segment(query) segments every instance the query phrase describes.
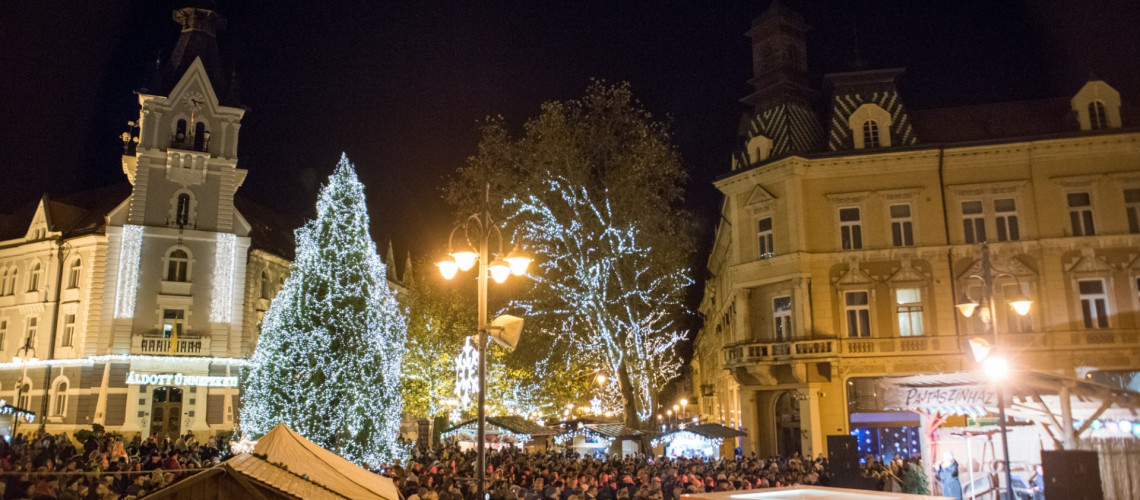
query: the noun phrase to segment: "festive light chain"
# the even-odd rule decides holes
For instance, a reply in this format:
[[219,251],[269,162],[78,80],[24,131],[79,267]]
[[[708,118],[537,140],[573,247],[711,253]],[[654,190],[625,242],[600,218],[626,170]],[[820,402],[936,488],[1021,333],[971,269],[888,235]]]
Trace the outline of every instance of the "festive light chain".
[[139,269],[141,253],[141,246],[144,230],[143,226],[133,225],[125,225],[122,229],[122,238],[119,255],[115,308],[115,318],[133,318],[139,278]]
[[216,323],[230,323],[232,317],[234,281],[234,270],[236,246],[236,235],[228,233],[218,233],[217,236],[213,282],[213,294],[211,298],[211,306],[210,321]]
[[24,361],[15,361],[0,363],[0,370],[13,369],[47,367],[77,367],[92,366],[96,364],[121,362],[154,361],[169,363],[175,360],[181,364],[207,363],[241,367],[250,365],[250,361],[239,358],[215,357],[179,357],[144,355],[114,355],[101,355],[82,358],[76,358]]
[[601,434],[594,430],[588,427],[579,427],[561,434],[557,435],[553,438],[555,443],[559,445],[572,444],[574,439],[579,436],[585,438],[598,440],[609,446],[613,441],[612,437]]
[[[610,373],[617,373],[620,366],[629,374],[641,419],[651,417],[653,388],[661,386],[678,373],[681,363],[674,349],[684,336],[666,311],[683,307],[683,295],[677,292],[692,283],[686,268],[663,271],[651,260],[652,249],[640,243],[639,226],[617,227],[609,200],[603,197],[597,202],[586,190],[559,177],[546,180],[547,188],[558,196],[541,199],[536,196],[508,199],[506,203],[519,224],[521,237],[543,256],[539,265],[543,272],[532,276],[537,285],[547,288],[565,301],[559,306],[522,300],[511,304],[533,317],[556,315],[562,324],[560,328],[544,332],[558,339],[567,338],[580,352],[597,353]],[[627,305],[621,313],[614,314],[610,304],[616,300]],[[557,281],[544,279],[548,273],[560,277]],[[634,277],[626,280],[619,276],[632,272]],[[587,335],[564,333],[588,331]],[[616,271],[619,259],[623,272]],[[616,298],[609,290],[619,290]],[[627,307],[640,304],[653,306]]]
[[[460,440],[465,437],[474,442],[474,430],[468,429],[472,424],[459,427],[455,427],[441,433],[441,439],[450,439],[454,438]],[[532,438],[532,434],[516,433],[500,427],[492,425],[501,441],[505,438],[511,438],[519,442],[529,442]]]
[[717,447],[721,446],[723,442],[723,438],[712,438],[704,436],[688,431],[681,430],[676,432],[668,433],[653,439],[651,442],[652,446],[657,446],[661,444],[672,445],[676,440],[691,441],[695,441],[704,444],[708,446]]
[[252,453],[257,443],[256,439],[251,441],[247,433],[242,433],[240,440],[230,440],[230,448],[233,454]]
[[28,423],[33,423],[35,420],[35,413],[29,411],[17,409],[16,407],[9,405],[5,399],[0,399],[0,415],[13,415],[17,418],[21,418]]
[[[245,383],[241,416],[242,427],[253,436],[260,436],[282,422],[303,436],[356,463],[390,463],[406,457],[411,447],[398,444],[403,402],[400,391],[401,367],[405,349],[407,323],[386,278],[386,269],[369,234],[369,222],[363,186],[344,155],[318,196],[316,217],[296,231],[296,255],[287,279],[264,317],[258,342]],[[329,350],[333,344],[340,346],[336,353]]]

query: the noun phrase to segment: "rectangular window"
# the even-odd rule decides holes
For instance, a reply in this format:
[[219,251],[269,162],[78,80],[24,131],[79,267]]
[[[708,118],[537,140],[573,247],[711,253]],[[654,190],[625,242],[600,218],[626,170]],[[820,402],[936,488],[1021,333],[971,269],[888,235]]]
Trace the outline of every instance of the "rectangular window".
[[1070,193],[1067,195],[1072,233],[1073,236],[1090,236],[1095,235],[1095,229],[1093,221],[1093,216],[1090,193],[1085,192],[1080,192],[1076,193]]
[[1127,189],[1124,193],[1129,230],[1133,234],[1140,234],[1140,189]]
[[66,314],[64,317],[64,325],[60,345],[63,347],[71,347],[73,344],[75,329],[76,314]]
[[3,351],[5,349],[5,345],[7,334],[7,327],[8,325],[7,320],[0,320],[0,351]]
[[1103,280],[1097,279],[1093,280],[1079,280],[1078,282],[1084,325],[1086,329],[1101,329],[1108,328],[1108,314],[1107,295],[1105,291],[1105,284]]
[[183,332],[184,317],[185,311],[181,309],[164,309],[163,314],[163,334],[165,337],[169,337],[173,335],[181,335]]
[[33,339],[33,343],[37,332],[38,324],[38,317],[32,317],[28,319],[27,328],[27,338]]
[[870,336],[869,303],[869,293],[865,291],[845,292],[845,311],[846,315],[848,336],[854,338]]
[[978,243],[986,241],[985,222],[983,211],[983,206],[981,201],[966,201],[962,203],[962,213],[965,239],[966,243]]
[[860,209],[855,207],[840,209],[840,223],[842,247],[843,250],[853,250],[862,248]]
[[775,337],[777,342],[787,341],[791,339],[792,331],[792,303],[790,295],[782,297],[777,297],[773,299],[773,307],[774,329]]
[[774,256],[772,226],[772,220],[769,216],[759,220],[757,225],[759,245],[759,259],[765,259]]
[[[1032,310],[1024,316],[1017,314],[1011,307],[1006,310],[1008,332],[1016,333],[1028,333],[1033,331]],[[1020,297],[1029,297],[1028,284],[1007,283],[1002,285],[1001,289],[1003,302],[1008,303]]]
[[998,199],[993,202],[994,207],[997,236],[998,241],[1017,241],[1020,239],[1018,218],[1015,199],[1010,198],[1008,199]]
[[917,288],[903,288],[896,290],[897,313],[900,336],[924,336],[923,309],[921,293],[921,289]]
[[907,204],[901,204],[899,205],[891,205],[889,208],[891,220],[892,242],[894,247],[914,246],[913,235],[913,223],[911,217],[911,207]]

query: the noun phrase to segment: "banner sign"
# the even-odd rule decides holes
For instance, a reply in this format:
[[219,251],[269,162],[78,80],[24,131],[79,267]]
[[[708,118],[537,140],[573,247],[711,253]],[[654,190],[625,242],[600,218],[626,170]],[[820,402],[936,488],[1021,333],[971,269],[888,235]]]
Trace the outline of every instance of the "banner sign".
[[181,373],[150,374],[130,371],[126,381],[127,385],[164,385],[187,386],[232,387],[238,387],[238,376],[218,376],[188,375]]
[[885,383],[883,402],[886,408],[910,410],[944,410],[951,407],[972,408],[997,408],[997,397],[995,392],[982,385],[957,385],[937,387],[905,387],[897,386]]
[[7,404],[6,399],[0,399],[0,415],[13,415],[14,418],[21,418],[29,423],[33,423],[35,419],[35,413]]

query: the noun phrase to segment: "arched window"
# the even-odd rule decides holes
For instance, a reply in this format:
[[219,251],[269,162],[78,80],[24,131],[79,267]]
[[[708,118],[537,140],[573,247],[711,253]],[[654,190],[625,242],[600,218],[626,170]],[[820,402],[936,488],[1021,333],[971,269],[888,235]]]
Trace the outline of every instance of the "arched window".
[[183,193],[178,195],[177,199],[176,214],[176,222],[179,227],[182,228],[188,225],[190,209],[190,198],[189,194]]
[[25,380],[22,385],[18,386],[17,408],[18,407],[25,410],[30,410],[30,393],[32,389],[31,383],[29,381]]
[[188,282],[188,278],[189,256],[185,250],[181,249],[174,249],[168,254],[167,263],[166,281],[177,282]]
[[9,273],[8,269],[4,269],[2,273],[0,273],[0,296],[4,296],[8,294],[7,286]]
[[179,119],[176,125],[175,141],[179,143],[183,143],[186,141],[187,123],[185,119]]
[[12,295],[15,293],[18,275],[18,269],[14,267],[11,269],[11,273],[9,277],[8,288],[8,295]]
[[1095,100],[1090,102],[1088,106],[1089,110],[1090,126],[1091,130],[1097,130],[1107,128],[1108,124],[1103,101]]
[[197,122],[195,125],[194,140],[193,149],[196,151],[204,151],[205,140],[209,137],[206,131],[204,122]]
[[260,298],[265,299],[270,299],[270,283],[268,275],[265,271],[262,271],[260,278]]
[[28,291],[33,292],[38,291],[39,286],[42,273],[42,269],[41,264],[37,262],[33,266],[29,276]]
[[69,269],[68,288],[73,289],[78,288],[80,280],[82,263],[81,259],[77,258],[71,262]]
[[863,143],[865,148],[876,148],[880,146],[879,135],[879,130],[878,123],[873,120],[866,120],[863,124]]
[[53,390],[53,396],[51,412],[50,414],[53,416],[61,417],[65,415],[67,408],[67,398],[68,384],[66,380],[59,380],[56,384]]

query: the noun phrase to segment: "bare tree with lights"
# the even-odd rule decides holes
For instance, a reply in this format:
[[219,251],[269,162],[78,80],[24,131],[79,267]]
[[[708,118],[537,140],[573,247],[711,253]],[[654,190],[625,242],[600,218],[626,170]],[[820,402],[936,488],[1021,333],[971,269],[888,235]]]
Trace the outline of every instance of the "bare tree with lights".
[[449,186],[446,199],[462,211],[470,210],[465,200],[478,199],[469,189],[490,182],[492,193],[510,193],[500,207],[536,256],[537,269],[532,273],[533,285],[527,296],[512,305],[523,310],[529,327],[545,332],[552,343],[568,343],[569,349],[550,349],[576,358],[566,366],[594,363],[608,376],[606,390],[619,397],[627,425],[635,425],[650,417],[659,389],[677,374],[680,364],[674,349],[682,337],[678,320],[684,313],[684,291],[691,283],[688,266],[692,243],[686,215],[679,208],[685,174],[667,127],[653,119],[633,97],[628,84],[610,85],[595,81],[581,100],[545,103],[539,116],[527,122],[521,137],[513,138],[500,119],[486,124],[478,151]]

